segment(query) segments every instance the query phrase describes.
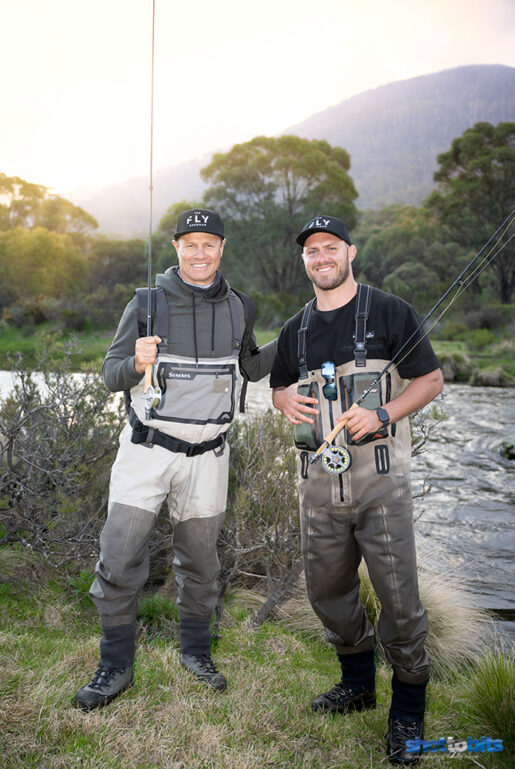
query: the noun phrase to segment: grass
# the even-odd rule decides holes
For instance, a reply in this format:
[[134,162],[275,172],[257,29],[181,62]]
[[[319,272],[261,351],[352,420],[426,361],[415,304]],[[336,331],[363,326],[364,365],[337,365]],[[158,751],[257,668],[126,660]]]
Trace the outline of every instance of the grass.
[[[180,667],[176,642],[153,632],[144,633],[139,645],[134,686],[107,708],[86,714],[71,707],[70,697],[94,672],[98,657],[98,622],[94,608],[78,600],[68,584],[50,577],[32,555],[2,548],[0,552],[0,611],[2,631],[0,635],[0,765],[5,769],[76,769],[266,769],[361,769],[388,766],[383,750],[390,693],[391,670],[381,662],[378,669],[378,708],[348,717],[326,716],[310,711],[310,698],[335,684],[338,674],[334,652],[320,639],[282,623],[268,623],[258,629],[251,628],[248,607],[236,597],[227,605],[214,655],[230,683],[227,693],[211,692]],[[506,692],[513,680],[513,668],[508,658],[491,653],[478,663],[458,666],[434,677],[429,688],[426,734],[430,739],[442,736],[507,738],[511,705]],[[461,767],[509,767],[508,750],[493,755],[483,753],[461,757]],[[431,767],[447,767],[447,754],[431,754]],[[146,612],[155,618],[161,603],[151,598]],[[165,621],[169,605],[161,601]]]
[[[472,359],[477,366],[481,369],[501,366],[508,375],[515,379],[515,358],[512,344],[507,340],[490,345],[483,351],[472,350],[465,341],[449,341],[432,339],[432,343],[437,355],[459,353]],[[24,359],[29,367],[35,364],[34,354],[37,338],[44,332],[53,330],[48,322],[40,325],[32,332],[22,329],[17,329],[3,324],[0,336],[0,369],[9,369],[8,355],[12,356],[19,352],[23,353]],[[76,332],[63,335],[64,341],[72,336],[78,340],[80,352],[73,356],[73,369],[78,371],[84,363],[95,363],[99,368],[114,334],[114,329],[108,330]],[[280,329],[254,329],[258,345],[263,345],[276,338]]]

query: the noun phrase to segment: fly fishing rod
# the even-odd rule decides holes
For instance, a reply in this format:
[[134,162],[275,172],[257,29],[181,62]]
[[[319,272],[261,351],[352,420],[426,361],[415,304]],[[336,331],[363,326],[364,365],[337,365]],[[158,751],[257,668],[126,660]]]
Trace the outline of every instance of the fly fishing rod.
[[[154,57],[155,43],[154,39],[155,31],[155,0],[153,0],[152,19],[151,69],[151,94],[150,117],[150,158],[149,181],[149,219],[148,242],[147,275],[147,324],[146,329],[147,337],[152,336],[152,216],[153,194],[153,124],[154,102]],[[154,387],[152,383],[153,364],[148,364],[145,369],[145,392],[144,396],[145,402],[145,418],[150,420],[152,408],[159,405],[161,398],[161,391],[159,387]]]
[[[456,300],[506,246],[514,238],[513,233],[505,243],[495,250],[507,231],[508,231],[515,216],[515,209],[506,218],[493,234],[426,315],[409,337],[371,384],[353,404],[350,408],[356,408],[364,401],[366,397],[385,377],[392,368],[404,360],[429,333],[435,325]],[[325,438],[308,462],[314,464],[327,450],[331,451],[331,455],[327,457],[328,465],[333,468],[330,472],[342,472],[347,469],[348,465],[344,460],[340,461],[331,444],[349,420],[345,419],[337,424]],[[459,288],[455,295],[432,324],[413,344],[399,361],[399,357],[457,285]],[[494,240],[494,245],[478,264],[475,263]],[[476,266],[469,276],[467,274],[475,264]]]

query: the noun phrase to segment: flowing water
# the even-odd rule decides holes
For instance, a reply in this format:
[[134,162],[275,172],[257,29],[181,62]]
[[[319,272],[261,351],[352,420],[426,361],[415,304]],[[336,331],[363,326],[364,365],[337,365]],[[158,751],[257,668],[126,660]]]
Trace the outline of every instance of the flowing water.
[[[457,575],[471,594],[471,604],[495,611],[503,628],[515,639],[515,568],[513,556],[515,540],[515,462],[503,458],[498,450],[502,439],[515,433],[515,389],[486,388],[447,384],[442,398],[436,402],[450,416],[428,444],[428,450],[413,459],[412,481],[415,494],[421,490],[425,479],[431,486],[431,492],[417,501],[417,515],[421,514],[415,526],[418,543],[435,568]],[[256,414],[271,405],[270,391],[266,380],[249,384],[247,400],[249,414]],[[11,374],[0,371],[0,394],[5,395],[12,387]]]

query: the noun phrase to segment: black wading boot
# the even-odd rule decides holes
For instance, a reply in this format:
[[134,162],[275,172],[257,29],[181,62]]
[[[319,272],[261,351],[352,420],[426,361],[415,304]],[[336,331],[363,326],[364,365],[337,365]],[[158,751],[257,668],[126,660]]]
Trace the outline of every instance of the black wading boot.
[[214,662],[209,654],[197,654],[193,655],[189,654],[181,653],[180,658],[181,665],[190,672],[198,679],[214,689],[220,691],[224,691],[227,687],[227,682],[225,678],[217,669]]
[[342,680],[330,690],[321,694],[312,701],[312,709],[318,711],[340,713],[347,713],[376,708],[374,650],[368,650],[354,654],[338,655],[342,671]]
[[75,706],[87,711],[107,705],[133,683],[133,666],[136,644],[136,634],[135,623],[128,624],[109,627],[103,627],[103,633],[100,643],[100,663],[91,681],[79,690],[72,701]]
[[[386,736],[388,760],[394,765],[407,766],[415,766],[419,764],[422,751],[421,747],[417,748],[416,741],[423,740],[423,730],[427,681],[420,683],[410,683],[400,680],[394,670],[392,681],[392,699],[389,716],[388,732]],[[406,744],[409,741],[414,741],[411,746]]]
[[210,654],[210,642],[211,638],[210,623],[208,619],[185,617],[180,617],[180,659],[181,665],[199,680],[218,691],[224,691],[227,687],[227,682],[224,676],[218,671]]
[[128,688],[133,682],[133,667],[107,667],[101,662],[91,681],[78,691],[73,700],[73,704],[85,711],[88,711],[108,704],[122,692]]

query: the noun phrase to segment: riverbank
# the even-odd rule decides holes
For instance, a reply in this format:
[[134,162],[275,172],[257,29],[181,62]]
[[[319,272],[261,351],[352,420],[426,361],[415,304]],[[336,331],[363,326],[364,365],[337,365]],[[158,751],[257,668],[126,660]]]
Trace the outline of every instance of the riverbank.
[[[227,597],[218,639],[213,644],[213,654],[229,683],[227,693],[216,693],[194,680],[179,664],[176,604],[164,595],[142,603],[138,624],[139,640],[134,686],[106,708],[87,714],[72,707],[70,698],[92,675],[97,665],[99,628],[96,611],[80,590],[53,574],[50,580],[43,565],[30,554],[0,548],[0,616],[4,630],[0,635],[2,707],[0,711],[0,762],[5,769],[88,767],[96,769],[256,769],[364,769],[387,765],[384,746],[391,692],[391,669],[378,657],[377,709],[344,717],[311,712],[310,699],[331,687],[340,676],[335,654],[326,642],[289,626],[287,621],[266,622],[261,628],[251,626],[249,603],[235,595]],[[508,768],[513,741],[512,704],[507,694],[515,685],[510,657],[492,649],[472,662],[468,661],[435,672],[429,685],[424,737],[437,740],[442,737],[504,740],[502,752],[456,753],[462,767]],[[453,752],[430,754],[431,768],[444,769]]]
[[[473,349],[463,341],[446,341],[438,339],[431,339],[435,352],[441,361],[446,381],[488,386],[515,386],[515,344],[507,340],[488,345],[482,350]],[[26,367],[34,367],[36,363],[35,354],[37,343],[43,334],[53,333],[49,324],[42,324],[37,330],[30,334],[22,330],[3,325],[0,335],[0,369],[9,370],[9,358],[16,358],[17,353],[22,353]],[[72,371],[80,371],[86,366],[100,366],[114,335],[114,330],[79,332],[62,336],[63,347],[68,346],[72,340],[76,340],[76,349],[72,357]],[[256,329],[257,344],[263,345],[275,338],[280,329]],[[60,356],[65,356],[64,349]]]

